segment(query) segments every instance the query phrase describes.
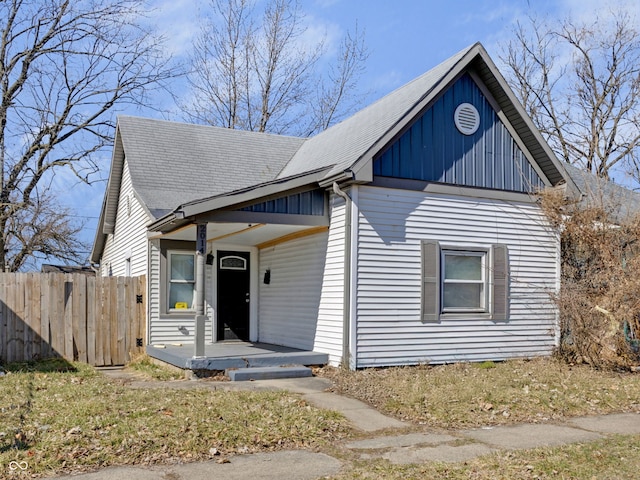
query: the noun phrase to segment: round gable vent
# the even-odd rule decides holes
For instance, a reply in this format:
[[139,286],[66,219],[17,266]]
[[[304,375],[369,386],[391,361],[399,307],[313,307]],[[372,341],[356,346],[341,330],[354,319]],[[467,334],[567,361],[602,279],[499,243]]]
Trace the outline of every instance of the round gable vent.
[[463,135],[472,135],[478,130],[480,122],[479,112],[471,103],[461,103],[456,109],[454,113],[454,120],[457,128]]

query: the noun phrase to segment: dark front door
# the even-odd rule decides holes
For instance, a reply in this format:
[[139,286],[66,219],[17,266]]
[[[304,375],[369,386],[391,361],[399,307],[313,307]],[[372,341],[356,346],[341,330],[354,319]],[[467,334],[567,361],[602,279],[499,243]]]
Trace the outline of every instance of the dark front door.
[[250,295],[250,273],[249,262],[250,254],[246,252],[226,251],[217,251],[217,306],[218,310],[217,321],[217,340],[239,339],[249,341]]

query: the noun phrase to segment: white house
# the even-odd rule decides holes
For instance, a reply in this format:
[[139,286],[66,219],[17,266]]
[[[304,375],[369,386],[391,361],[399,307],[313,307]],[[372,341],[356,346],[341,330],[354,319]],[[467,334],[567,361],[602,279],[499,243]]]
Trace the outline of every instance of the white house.
[[[205,330],[197,338],[208,343],[237,339],[327,353],[331,364],[347,363],[351,368],[460,361],[496,360],[549,354],[557,341],[557,313],[549,296],[559,285],[559,238],[549,227],[536,201],[536,192],[546,187],[575,186],[529,119],[481,44],[475,44],[342,122],[311,138],[305,139],[131,117],[119,117],[110,176],[92,255],[102,275],[148,275],[148,344],[191,343],[196,338],[195,315],[205,319]],[[201,236],[197,254],[197,231]]]

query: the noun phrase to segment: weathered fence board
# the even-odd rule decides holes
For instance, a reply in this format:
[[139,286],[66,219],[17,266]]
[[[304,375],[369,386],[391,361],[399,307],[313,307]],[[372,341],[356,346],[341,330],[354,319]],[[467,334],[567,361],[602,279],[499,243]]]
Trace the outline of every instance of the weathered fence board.
[[143,351],[142,342],[145,337],[146,311],[144,304],[145,277],[92,277],[79,274],[39,273],[0,273],[0,362],[28,361],[35,359],[59,356],[71,361],[81,361],[97,366],[121,365],[130,360],[132,354]]

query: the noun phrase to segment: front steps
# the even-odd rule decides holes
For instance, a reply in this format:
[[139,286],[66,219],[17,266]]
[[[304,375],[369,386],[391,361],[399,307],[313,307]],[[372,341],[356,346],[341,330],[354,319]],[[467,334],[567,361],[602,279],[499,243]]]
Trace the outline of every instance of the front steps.
[[190,373],[190,378],[204,378],[224,373],[234,381],[287,378],[296,378],[312,376],[311,370],[304,366],[326,365],[328,361],[328,354],[268,344],[245,342],[220,342],[205,345],[205,355],[200,357],[193,356],[194,350],[193,345],[172,344],[162,345],[148,345],[146,351],[151,357]]
[[295,365],[291,366],[254,367],[227,369],[225,372],[231,381],[243,381],[260,380],[275,379],[312,377],[312,369],[301,365]]

